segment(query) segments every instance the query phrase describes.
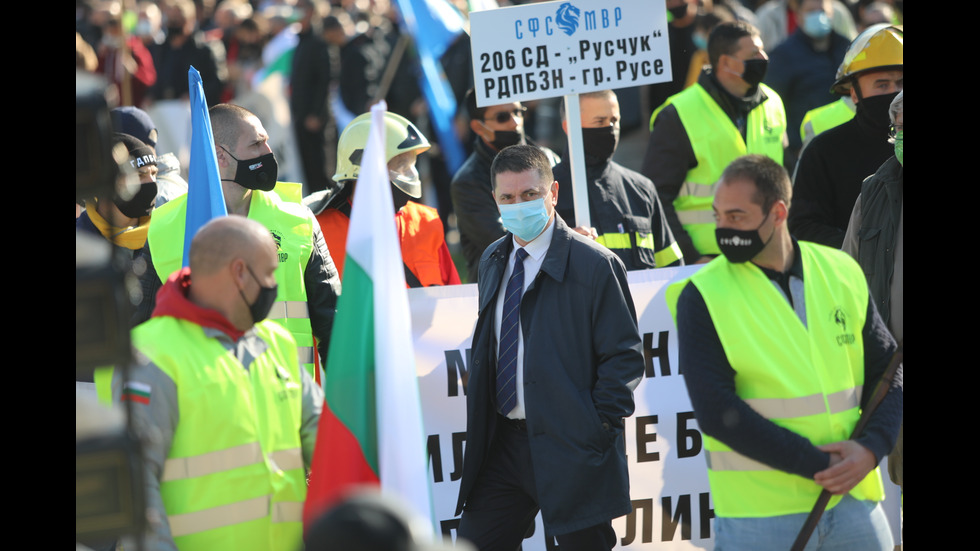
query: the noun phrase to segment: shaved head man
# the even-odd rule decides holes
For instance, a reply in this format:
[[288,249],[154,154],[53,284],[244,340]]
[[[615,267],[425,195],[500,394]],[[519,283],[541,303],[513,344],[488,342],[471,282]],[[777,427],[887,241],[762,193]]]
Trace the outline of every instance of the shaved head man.
[[[240,216],[231,215],[214,219],[200,229],[192,241],[190,257],[190,267],[194,283],[190,290],[189,299],[198,305],[219,311],[240,330],[246,330],[259,321],[268,313],[268,308],[275,296],[276,284],[274,273],[278,263],[275,242],[269,233],[261,224]],[[263,298],[268,304],[262,304]]]
[[159,291],[153,316],[131,332],[136,361],[127,374],[115,369],[111,394],[114,402],[128,402],[140,434],[146,475],[144,489],[150,521],[145,543],[169,549],[213,549],[219,541],[220,547],[293,551],[302,544],[302,506],[306,496],[306,479],[312,458],[323,399],[322,390],[298,361],[297,344],[292,334],[275,321],[265,319],[277,294],[275,274],[279,261],[276,243],[266,226],[242,216],[230,215],[210,220],[192,239],[189,266],[174,273]]

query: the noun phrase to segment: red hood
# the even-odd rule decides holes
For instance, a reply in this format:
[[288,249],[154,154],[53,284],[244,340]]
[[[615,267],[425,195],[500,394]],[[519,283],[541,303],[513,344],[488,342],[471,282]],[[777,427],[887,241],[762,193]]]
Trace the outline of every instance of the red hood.
[[239,330],[221,314],[215,310],[202,307],[187,299],[191,283],[190,267],[185,267],[170,276],[158,292],[156,296],[156,305],[151,317],[168,316],[193,322],[201,326],[220,330],[236,341],[245,333]]

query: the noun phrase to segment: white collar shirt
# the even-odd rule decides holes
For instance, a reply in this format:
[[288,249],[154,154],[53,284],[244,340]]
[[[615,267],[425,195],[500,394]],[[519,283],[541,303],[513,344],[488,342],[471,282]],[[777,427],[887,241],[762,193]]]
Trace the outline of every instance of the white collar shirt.
[[[540,235],[523,247],[528,254],[524,261],[524,284],[522,292],[522,297],[537,276],[551,243],[555,225],[555,219],[553,215],[546,228]],[[519,329],[516,375],[517,397],[516,407],[506,416],[513,419],[526,419],[526,414],[523,387],[524,361],[524,352],[523,331]],[[512,238],[513,248],[508,258],[508,263],[502,278],[495,307],[495,320],[494,329],[497,344],[500,339],[500,330],[507,284],[513,272],[517,249],[522,247]]]

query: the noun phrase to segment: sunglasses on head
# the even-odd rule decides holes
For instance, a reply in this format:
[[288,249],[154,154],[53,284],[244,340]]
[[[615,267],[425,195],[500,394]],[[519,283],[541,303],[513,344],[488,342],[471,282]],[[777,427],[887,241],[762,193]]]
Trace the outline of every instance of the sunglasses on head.
[[499,111],[493,117],[496,122],[502,124],[509,122],[512,116],[515,118],[523,118],[524,114],[527,110],[527,108],[522,106],[506,111]]

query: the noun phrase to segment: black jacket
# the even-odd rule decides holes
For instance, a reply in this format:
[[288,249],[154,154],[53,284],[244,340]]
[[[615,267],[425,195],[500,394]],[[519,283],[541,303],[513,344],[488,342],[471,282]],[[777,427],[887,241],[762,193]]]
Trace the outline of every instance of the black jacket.
[[850,217],[864,179],[875,173],[888,158],[894,155],[894,146],[888,142],[888,123],[871,122],[859,103],[855,117],[849,121],[817,135],[803,151],[797,166],[793,186],[793,194],[788,223],[790,232],[798,239],[815,242],[835,248],[841,247]]
[[[679,258],[658,266],[654,255],[662,252],[670,257],[669,249],[674,246],[675,241],[664,214],[664,210],[653,184],[648,178],[613,161],[589,163],[587,155],[586,174],[591,226],[595,227],[600,238],[605,234],[628,233],[646,237],[652,234],[654,242],[654,249],[637,246],[635,237],[631,235],[631,248],[610,248],[624,263],[628,271],[683,264]],[[574,194],[569,163],[563,162],[554,168],[554,177],[559,183],[558,214],[573,227],[577,226],[574,210]]]

